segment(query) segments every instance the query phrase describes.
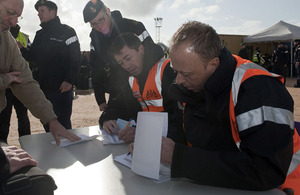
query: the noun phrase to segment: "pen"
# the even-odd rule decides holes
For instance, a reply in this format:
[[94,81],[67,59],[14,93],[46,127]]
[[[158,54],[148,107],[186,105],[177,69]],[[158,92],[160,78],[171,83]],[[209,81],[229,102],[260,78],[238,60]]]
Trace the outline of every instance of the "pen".
[[129,153],[128,151],[127,156],[131,155],[130,151]]
[[132,120],[131,117],[126,126],[126,128],[129,127],[130,124]]

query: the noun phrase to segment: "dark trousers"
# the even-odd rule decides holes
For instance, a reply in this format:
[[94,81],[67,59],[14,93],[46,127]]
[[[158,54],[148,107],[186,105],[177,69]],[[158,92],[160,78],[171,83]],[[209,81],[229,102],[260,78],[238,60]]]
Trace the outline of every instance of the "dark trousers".
[[300,87],[300,67],[298,66],[297,68],[295,65],[296,69],[297,79],[297,84],[296,82],[297,87]]
[[29,135],[31,134],[30,127],[30,122],[28,117],[27,108],[15,97],[10,89],[6,89],[6,98],[7,104],[4,110],[1,112],[0,117],[0,139],[5,142],[7,143],[7,139],[9,132],[10,122],[12,111],[12,109],[13,105],[17,115],[18,121],[18,129],[19,137],[23,136],[24,135]]
[[[52,103],[53,107],[53,109],[58,118],[57,117],[58,120],[61,124],[63,126],[67,129],[71,129],[71,116],[72,112],[73,94],[73,90],[71,89],[70,91],[62,93],[58,90],[46,90],[42,89],[47,99]],[[49,127],[48,125],[44,125],[44,130],[45,128],[46,132],[49,132]]]

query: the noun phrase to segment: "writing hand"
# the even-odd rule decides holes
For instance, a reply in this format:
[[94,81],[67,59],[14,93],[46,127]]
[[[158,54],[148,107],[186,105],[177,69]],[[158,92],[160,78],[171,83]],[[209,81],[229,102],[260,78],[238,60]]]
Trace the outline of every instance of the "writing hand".
[[164,164],[171,166],[172,162],[173,153],[175,145],[175,142],[169,138],[163,137],[162,137],[161,154],[161,162]]
[[133,142],[135,137],[135,132],[136,128],[134,127],[127,127],[125,128],[120,131],[119,130],[119,134],[118,138],[121,140],[123,140],[127,143]]

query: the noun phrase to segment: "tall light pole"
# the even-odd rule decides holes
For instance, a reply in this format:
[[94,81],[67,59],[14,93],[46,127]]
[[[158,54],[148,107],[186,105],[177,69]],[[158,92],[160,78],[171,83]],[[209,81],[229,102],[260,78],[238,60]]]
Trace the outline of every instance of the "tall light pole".
[[154,18],[155,22],[156,32],[156,42],[159,43],[160,41],[160,29],[162,26],[162,22],[163,18],[159,17],[155,17],[157,18]]

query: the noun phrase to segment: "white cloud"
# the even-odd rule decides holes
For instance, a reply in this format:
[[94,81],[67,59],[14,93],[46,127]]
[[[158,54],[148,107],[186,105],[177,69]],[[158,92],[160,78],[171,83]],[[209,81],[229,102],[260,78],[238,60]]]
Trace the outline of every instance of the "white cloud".
[[182,13],[181,18],[187,18],[189,20],[199,20],[203,22],[207,22],[215,19],[214,13],[215,14],[220,10],[219,6],[215,5],[212,6],[208,6],[204,7],[193,8],[189,10],[187,14],[183,14]]
[[204,12],[207,14],[213,14],[217,13],[220,9],[221,8],[217,5],[211,5],[213,6],[209,6],[204,8]]
[[181,7],[181,4],[182,6],[185,2],[185,0],[175,0],[171,6],[171,9],[176,9],[180,7]]
[[250,35],[258,32],[264,29],[265,28],[261,26],[262,24],[262,22],[260,21],[248,20],[250,21],[245,21],[241,22],[241,25],[237,26],[228,26],[224,27],[224,26],[218,28],[217,30],[219,34],[235,34],[246,35]]
[[161,4],[159,3],[163,0],[150,0],[152,1],[146,0],[130,0],[130,2],[122,0],[111,0],[106,2],[105,2],[109,8],[110,6],[111,10],[113,10],[117,9],[122,10],[122,14],[126,15],[127,16],[146,16],[150,15],[155,11],[157,6]]

